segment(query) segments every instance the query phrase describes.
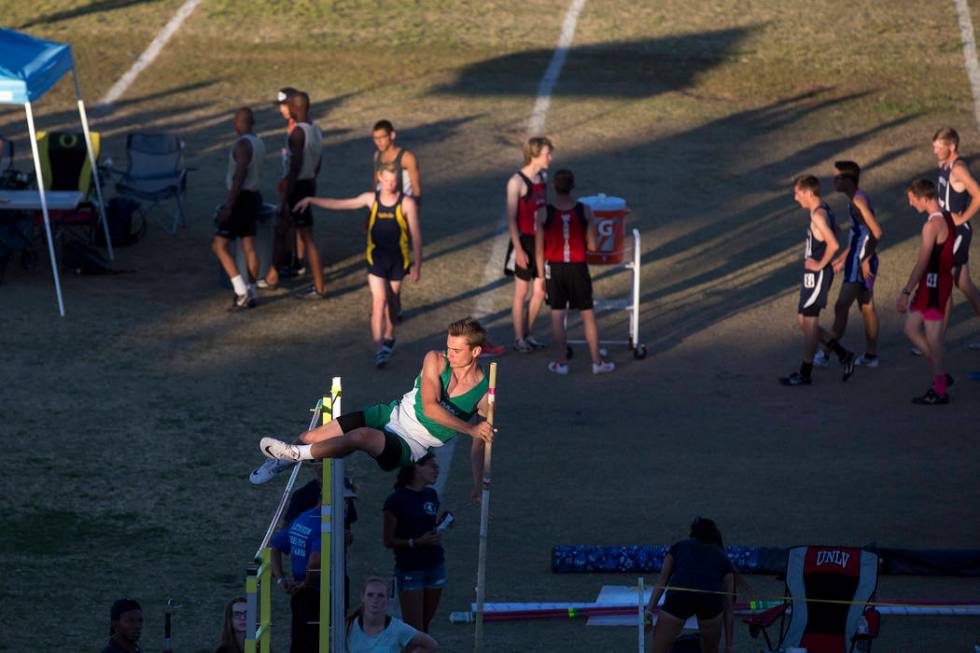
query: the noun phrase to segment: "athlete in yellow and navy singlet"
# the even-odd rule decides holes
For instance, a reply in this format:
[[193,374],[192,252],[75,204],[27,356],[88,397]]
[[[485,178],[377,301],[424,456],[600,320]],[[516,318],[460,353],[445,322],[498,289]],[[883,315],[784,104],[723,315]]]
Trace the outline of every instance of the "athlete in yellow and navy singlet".
[[405,193],[399,192],[394,203],[390,205],[382,204],[380,192],[376,192],[369,219],[366,256],[368,270],[370,274],[386,279],[396,281],[402,280],[410,270],[411,262],[409,251],[409,227],[401,204]]

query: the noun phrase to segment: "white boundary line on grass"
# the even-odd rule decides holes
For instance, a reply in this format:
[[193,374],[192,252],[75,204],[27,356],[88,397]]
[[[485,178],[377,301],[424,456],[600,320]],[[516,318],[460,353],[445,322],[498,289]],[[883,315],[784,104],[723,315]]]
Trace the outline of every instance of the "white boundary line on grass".
[[980,64],[978,64],[977,48],[970,10],[966,0],[953,0],[958,17],[966,69],[970,83],[974,102],[974,113],[978,128],[980,130]]
[[116,82],[99,102],[99,106],[105,107],[114,103],[128,88],[135,80],[157,57],[164,47],[202,0],[187,0],[157,35],[147,48],[134,63],[126,73]]
[[[566,12],[556,49],[540,82],[537,95],[528,125],[528,134],[536,134],[543,130],[547,113],[550,106],[551,94],[557,82],[574,38],[578,18],[588,0],[572,0]],[[481,281],[481,287],[486,287],[502,274],[509,237],[506,232],[506,214],[498,223],[490,254],[484,269]],[[435,488],[440,497],[442,496],[454,452],[456,439],[452,439],[446,446],[435,449],[441,469]],[[480,295],[473,312],[478,319],[493,311],[493,299],[490,292],[485,292]]]

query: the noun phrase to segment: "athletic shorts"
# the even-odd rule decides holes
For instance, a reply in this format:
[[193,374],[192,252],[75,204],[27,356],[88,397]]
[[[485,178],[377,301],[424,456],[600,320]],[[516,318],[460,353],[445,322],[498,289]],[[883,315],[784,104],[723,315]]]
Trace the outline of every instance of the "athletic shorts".
[[261,194],[257,191],[241,190],[227,219],[223,222],[218,222],[216,226],[216,235],[231,240],[239,238],[252,237],[256,236],[256,223],[263,206]]
[[934,308],[927,308],[923,310],[915,309],[913,307],[912,312],[916,312],[921,313],[925,321],[942,321],[946,318],[944,312]]
[[535,235],[522,234],[519,236],[521,246],[523,250],[527,255],[529,260],[529,264],[528,268],[523,268],[515,264],[515,268],[514,275],[519,279],[526,281],[530,281],[537,277],[537,272],[535,258]]
[[390,404],[377,404],[367,407],[363,410],[364,420],[364,425],[382,432],[385,437],[384,449],[375,459],[380,468],[385,471],[392,471],[401,467],[407,467],[413,465],[412,453],[408,443],[401,437],[391,432],[385,428],[398,401]]
[[719,616],[723,611],[724,605],[722,595],[672,590],[668,590],[660,610],[684,621],[695,615],[701,620],[708,620]]
[[[312,197],[316,195],[316,187],[315,180],[311,179],[306,179],[302,180],[297,180],[294,185],[292,194],[288,197],[288,203],[290,210],[301,200],[307,197]],[[291,212],[291,217],[294,227],[312,227],[313,223],[313,216],[312,209],[309,205],[304,211],[298,213]]]
[[406,267],[404,263],[404,259],[400,251],[379,248],[375,248],[372,252],[372,256],[373,262],[367,263],[367,269],[369,274],[391,281],[400,281],[407,275],[410,269],[410,264]]
[[798,313],[804,316],[811,317],[818,316],[820,312],[827,304],[827,299],[834,275],[832,268],[828,266],[818,272],[804,271],[800,288],[800,297],[798,305]]
[[395,572],[396,587],[398,592],[428,589],[440,589],[445,586],[446,580],[446,572],[444,564],[439,564],[429,568],[418,570],[403,570],[396,567]]
[[[972,229],[969,223],[965,223],[956,227],[955,235],[953,259],[953,267],[957,268],[967,263],[969,258],[969,250],[972,238]],[[957,271],[957,279],[958,277],[958,269]]]
[[587,264],[580,263],[545,262],[545,279],[547,302],[552,309],[559,310],[571,309],[580,310],[588,310],[593,308],[593,297],[592,284]]

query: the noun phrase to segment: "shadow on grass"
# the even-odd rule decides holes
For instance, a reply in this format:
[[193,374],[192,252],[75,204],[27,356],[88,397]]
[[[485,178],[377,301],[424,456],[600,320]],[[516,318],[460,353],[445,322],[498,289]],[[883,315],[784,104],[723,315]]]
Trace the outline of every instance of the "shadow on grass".
[[38,17],[19,26],[21,29],[39,25],[47,25],[88,15],[108,12],[141,4],[147,4],[159,0],[97,0],[86,5],[68,10],[59,11],[43,16]]

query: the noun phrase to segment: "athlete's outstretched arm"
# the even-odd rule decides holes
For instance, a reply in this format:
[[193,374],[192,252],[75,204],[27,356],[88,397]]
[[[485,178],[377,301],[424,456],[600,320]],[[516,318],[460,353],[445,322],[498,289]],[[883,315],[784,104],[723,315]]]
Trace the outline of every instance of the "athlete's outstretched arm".
[[329,198],[309,197],[302,199],[295,205],[294,212],[301,212],[311,205],[325,209],[338,211],[343,210],[352,210],[370,207],[374,199],[374,193],[368,192],[352,198],[342,199]]
[[402,200],[402,206],[405,214],[412,243],[413,257],[413,265],[410,276],[413,283],[417,283],[421,276],[423,243],[419,217],[418,216],[418,204],[415,198],[406,196]]
[[[967,222],[980,210],[980,186],[972,175],[965,161],[960,165],[955,164],[950,174],[950,184],[955,181],[963,184],[971,197],[970,203],[964,212],[960,214],[952,213],[954,223],[958,226]],[[957,160],[958,163],[963,160]]]
[[[443,357],[440,352],[432,351],[426,355],[423,363],[420,392],[422,397],[422,406],[424,415],[445,427],[461,433],[465,433],[475,439],[479,439],[490,442],[493,438],[493,429],[484,421],[470,424],[453,415],[440,404],[441,388],[439,375],[442,369]],[[485,395],[480,404],[486,399]]]

